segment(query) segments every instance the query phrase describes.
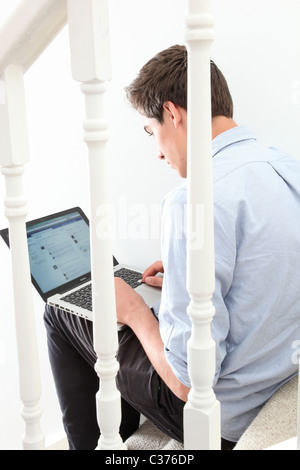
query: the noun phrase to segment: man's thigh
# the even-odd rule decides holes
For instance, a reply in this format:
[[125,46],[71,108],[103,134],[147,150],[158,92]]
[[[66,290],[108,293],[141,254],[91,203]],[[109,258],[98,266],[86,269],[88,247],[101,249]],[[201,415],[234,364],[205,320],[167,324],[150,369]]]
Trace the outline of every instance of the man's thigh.
[[[171,437],[183,441],[183,408],[185,403],[176,397],[163,382],[155,371],[138,339],[128,326],[118,332],[119,344],[117,355],[117,359],[120,365],[116,380],[117,386],[123,398],[134,408],[148,418],[160,429]],[[46,306],[45,315],[57,330],[79,353],[93,368],[97,358],[93,345],[93,326],[92,322],[72,314]]]
[[119,347],[117,357],[120,367],[117,377],[117,386],[125,400],[151,421],[160,429],[171,437],[182,442],[183,440],[183,408],[186,403],[176,397],[161,379],[153,367],[138,339],[131,329],[127,327],[119,333]]

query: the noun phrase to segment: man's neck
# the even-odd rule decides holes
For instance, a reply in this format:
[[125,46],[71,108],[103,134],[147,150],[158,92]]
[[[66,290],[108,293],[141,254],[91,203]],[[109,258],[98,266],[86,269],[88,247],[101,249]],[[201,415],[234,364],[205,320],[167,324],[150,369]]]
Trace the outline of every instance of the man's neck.
[[220,134],[226,131],[235,127],[237,127],[237,123],[232,119],[224,116],[218,116],[212,119],[212,140]]

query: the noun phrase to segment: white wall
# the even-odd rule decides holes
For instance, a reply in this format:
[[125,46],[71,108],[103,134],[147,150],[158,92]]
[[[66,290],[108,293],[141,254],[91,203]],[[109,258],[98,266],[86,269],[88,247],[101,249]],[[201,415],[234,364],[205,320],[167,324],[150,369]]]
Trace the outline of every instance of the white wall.
[[[138,223],[145,214],[148,223],[151,213],[155,222],[160,200],[166,192],[181,181],[164,162],[160,162],[156,157],[157,150],[154,141],[146,136],[142,128],[140,117],[126,103],[123,90],[144,63],[157,52],[170,45],[184,42],[183,24],[188,2],[183,0],[153,0],[149,2],[138,0],[109,0],[111,11],[111,43],[113,62],[113,77],[107,96],[107,110],[111,139],[108,146],[108,160],[111,201],[116,212],[128,210],[127,224],[117,228],[117,238],[113,240],[114,252],[121,260],[144,267],[160,256],[159,243],[156,226],[144,233]],[[249,1],[231,0],[211,0],[216,36],[212,57],[227,77],[235,103],[236,119],[239,123],[250,125],[262,142],[281,147],[300,158],[299,126],[300,118],[300,5],[298,0],[253,0]],[[78,85],[72,81],[68,43],[68,32],[66,27],[39,60],[27,73],[25,79],[31,154],[31,162],[26,166],[25,187],[29,203],[28,220],[78,204],[89,214],[87,167],[87,151],[82,139],[83,98]],[[1,330],[0,337],[0,449],[19,449],[24,426],[19,414],[21,404],[19,399],[9,254],[7,247],[0,241]],[[43,303],[33,290],[41,363],[43,419],[42,424],[48,441],[52,441],[62,430],[57,402],[47,358],[44,329],[42,322]],[[14,0],[0,0],[0,22],[18,2]],[[0,229],[8,225],[0,206]],[[4,178],[0,176],[0,199],[4,199]],[[132,239],[133,232],[139,239]]]

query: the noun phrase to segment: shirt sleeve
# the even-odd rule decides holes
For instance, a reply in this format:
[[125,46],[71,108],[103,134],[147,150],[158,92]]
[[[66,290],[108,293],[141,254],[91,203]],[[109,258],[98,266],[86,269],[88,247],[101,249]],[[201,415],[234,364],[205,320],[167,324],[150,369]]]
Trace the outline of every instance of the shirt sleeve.
[[227,353],[226,340],[229,332],[230,324],[230,315],[226,303],[226,297],[230,289],[233,280],[236,252],[235,220],[231,214],[223,207],[215,204],[214,209],[214,231],[215,253],[215,289],[212,300],[215,308],[215,314],[211,326],[212,336],[216,344],[216,371],[214,385],[219,377],[222,363]]
[[[182,211],[185,201],[185,191],[178,191],[166,199],[164,206],[162,252],[165,273],[159,317],[160,321],[160,331],[165,347],[167,359],[176,375],[185,385],[189,386],[189,379],[187,369],[187,359],[186,355],[187,343],[191,333],[191,323],[186,311],[190,300],[186,285],[186,245],[185,222]],[[232,283],[235,261],[235,221],[231,213],[221,206],[215,205],[214,210],[215,256],[215,291],[212,299],[215,309],[215,314],[212,321],[211,328],[212,336],[216,344],[216,367],[215,384],[220,374],[221,366],[227,352],[226,339],[228,335],[230,323],[229,314],[226,304],[226,296]]]

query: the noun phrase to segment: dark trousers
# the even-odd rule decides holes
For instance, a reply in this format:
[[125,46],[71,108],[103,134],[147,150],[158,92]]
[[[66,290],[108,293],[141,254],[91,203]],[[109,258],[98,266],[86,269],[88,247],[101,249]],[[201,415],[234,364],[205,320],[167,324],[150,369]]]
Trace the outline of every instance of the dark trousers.
[[[70,449],[95,449],[100,434],[96,417],[96,407],[95,396],[99,388],[99,379],[94,369],[97,357],[93,347],[92,322],[47,305],[45,309],[44,318],[47,334],[49,357],[62,414],[64,427],[68,438]],[[140,413],[148,418],[160,429],[171,437],[183,442],[183,410],[184,402],[179,399],[169,390],[153,368],[138,340],[130,328],[126,327],[118,333],[119,337],[119,345],[117,357],[120,366],[116,381],[122,397],[122,420],[119,433],[124,441],[138,428]]]
[[[95,396],[99,388],[99,379],[94,369],[97,357],[93,347],[92,322],[47,305],[45,309],[44,318],[47,334],[49,357],[58,397],[62,413],[63,422],[70,448],[74,450],[87,450],[96,448],[100,433],[97,421]],[[119,345],[117,353],[117,359],[120,366],[116,380],[117,386],[121,394],[122,418],[120,426],[120,434],[124,441],[139,427],[140,412],[166,434],[179,441],[183,442],[183,408],[185,403],[175,396],[160,378],[151,364],[135,334],[128,326],[118,332]],[[226,443],[222,442],[224,449]]]

